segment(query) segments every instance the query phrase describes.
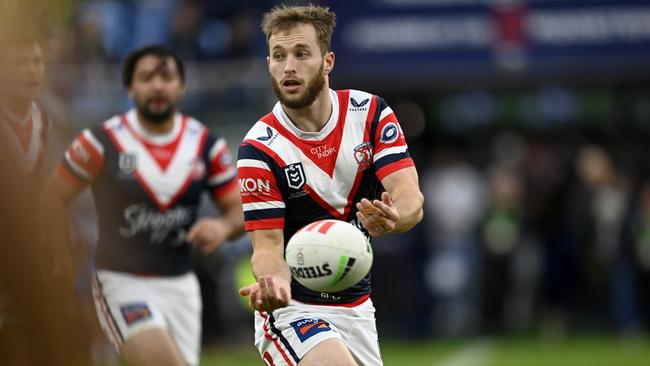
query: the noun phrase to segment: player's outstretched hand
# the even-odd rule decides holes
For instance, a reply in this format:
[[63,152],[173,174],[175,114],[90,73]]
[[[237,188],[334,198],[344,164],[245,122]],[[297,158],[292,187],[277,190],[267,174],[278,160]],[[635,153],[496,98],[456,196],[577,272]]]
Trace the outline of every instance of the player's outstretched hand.
[[370,235],[374,237],[383,235],[392,232],[395,228],[400,217],[399,213],[393,203],[388,192],[383,192],[382,195],[381,200],[373,200],[372,202],[367,199],[363,198],[356,206],[359,211],[357,213],[357,218]]
[[244,287],[239,290],[240,296],[249,296],[249,303],[252,308],[259,311],[271,312],[276,309],[288,306],[291,299],[291,295],[290,284],[285,280],[281,278],[272,276],[260,276],[257,283]]
[[196,246],[205,254],[209,254],[221,245],[227,238],[231,229],[229,225],[222,219],[218,218],[202,218],[195,223],[190,229],[187,235],[186,240]]

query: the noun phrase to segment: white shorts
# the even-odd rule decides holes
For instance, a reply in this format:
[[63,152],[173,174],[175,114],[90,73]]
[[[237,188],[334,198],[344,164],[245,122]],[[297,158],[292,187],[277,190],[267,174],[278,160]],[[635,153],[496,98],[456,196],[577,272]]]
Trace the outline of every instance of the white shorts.
[[307,352],[324,340],[332,338],[341,339],[347,346],[357,363],[362,366],[374,366],[383,364],[380,353],[375,318],[375,310],[372,301],[369,299],[354,307],[310,305],[292,300],[288,307],[275,310],[271,315],[265,312],[255,312],[255,344],[266,364],[270,366],[290,365],[297,365]]
[[193,272],[174,277],[148,277],[104,270],[98,270],[93,279],[93,296],[100,323],[111,342],[119,352],[124,341],[144,330],[154,328],[163,328],[168,330],[186,364],[191,365],[198,365],[200,348],[202,305],[198,280]]

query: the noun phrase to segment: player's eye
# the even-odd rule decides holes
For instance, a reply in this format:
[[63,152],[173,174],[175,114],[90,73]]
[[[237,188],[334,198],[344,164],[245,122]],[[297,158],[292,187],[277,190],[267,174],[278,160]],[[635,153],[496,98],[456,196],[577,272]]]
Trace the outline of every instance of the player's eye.
[[274,60],[278,61],[283,59],[283,55],[279,53],[274,53],[272,56],[273,60]]
[[309,53],[305,51],[301,51],[297,52],[296,56],[299,58],[305,58],[309,56]]

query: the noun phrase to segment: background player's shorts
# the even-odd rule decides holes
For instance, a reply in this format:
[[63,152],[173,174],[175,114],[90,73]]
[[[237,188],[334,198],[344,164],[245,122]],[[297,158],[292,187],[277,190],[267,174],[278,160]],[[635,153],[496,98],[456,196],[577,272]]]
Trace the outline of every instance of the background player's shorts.
[[276,310],[272,314],[255,312],[255,344],[267,365],[297,365],[307,352],[324,340],[332,338],[341,339],[347,346],[358,364],[368,366],[382,365],[375,319],[375,309],[372,302],[370,298],[361,304],[353,307],[308,305],[292,300],[289,306]]
[[168,330],[185,362],[189,365],[197,365],[199,361],[202,306],[198,281],[193,272],[174,277],[147,277],[112,271],[98,270],[93,280],[93,297],[100,322],[109,339],[119,351],[124,341],[144,330],[154,328],[164,328]]

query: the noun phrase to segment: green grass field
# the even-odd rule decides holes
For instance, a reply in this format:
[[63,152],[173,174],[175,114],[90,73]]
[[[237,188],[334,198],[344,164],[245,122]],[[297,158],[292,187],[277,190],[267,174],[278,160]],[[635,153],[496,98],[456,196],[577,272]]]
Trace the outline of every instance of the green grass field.
[[[650,366],[650,339],[645,339],[622,342],[613,337],[598,336],[573,337],[563,341],[543,341],[533,338],[490,338],[467,341],[382,342],[382,352],[385,365],[432,366],[581,366]],[[204,352],[201,366],[230,366],[263,365],[252,345],[234,347],[209,349]]]

